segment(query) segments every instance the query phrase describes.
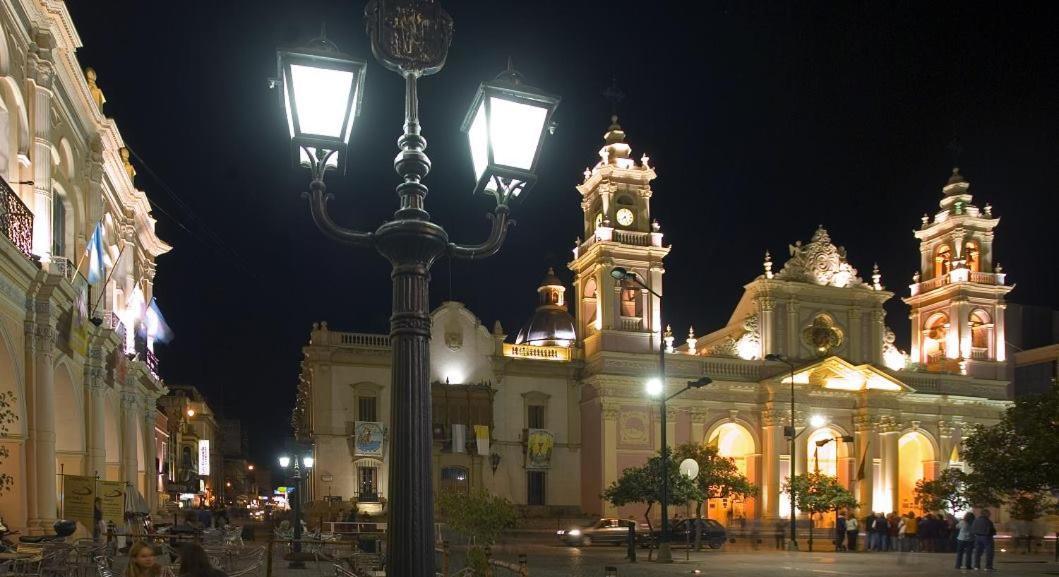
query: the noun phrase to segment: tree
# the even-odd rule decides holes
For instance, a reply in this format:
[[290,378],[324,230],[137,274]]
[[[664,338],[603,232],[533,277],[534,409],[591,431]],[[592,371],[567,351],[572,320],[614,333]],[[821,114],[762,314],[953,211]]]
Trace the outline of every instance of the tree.
[[[857,508],[858,504],[852,494],[839,483],[836,477],[818,473],[808,473],[788,478],[784,485],[784,490],[789,493],[794,490],[796,508],[810,513],[811,528],[816,515],[826,513],[844,508],[849,509]],[[813,535],[810,529],[809,538],[809,550],[812,551],[813,543]]]
[[1011,495],[1059,491],[1059,443],[1054,442],[1059,436],[1059,385],[1053,384],[1049,391],[1042,395],[1018,399],[997,424],[987,427],[979,425],[965,442],[965,458],[975,472],[971,483],[975,492],[986,495]]
[[962,470],[949,468],[943,471],[937,479],[930,480],[920,479],[915,485],[915,504],[926,511],[946,511],[954,513],[964,510],[972,503],[968,502],[966,485],[967,476]]
[[[14,410],[16,398],[13,392],[6,391],[0,394],[0,437],[7,437],[9,432],[9,426],[18,420],[18,417]],[[0,473],[0,495],[12,488],[14,484],[14,478],[6,473]],[[2,464],[10,455],[6,446],[0,445],[0,464]]]
[[687,443],[676,447],[674,459],[678,464],[685,459],[693,459],[698,464],[699,470],[694,482],[701,495],[696,501],[696,516],[701,518],[703,502],[715,498],[732,499],[736,497],[744,497],[756,493],[757,489],[745,476],[740,473],[733,459],[719,456],[717,446]]
[[[660,451],[659,455],[651,457],[645,465],[625,469],[620,478],[602,492],[600,497],[618,507],[633,503],[644,503],[648,505],[643,516],[651,528],[649,515],[654,503],[661,501],[662,483],[662,460]],[[702,493],[694,482],[679,472],[679,463],[674,458],[668,458],[669,504],[703,500]]]
[[508,500],[491,494],[484,489],[478,488],[468,492],[456,491],[441,492],[437,499],[439,515],[452,530],[468,538],[472,544],[467,554],[468,564],[478,575],[487,574],[487,563],[484,548],[495,543],[503,530],[513,527],[517,521],[515,507]]

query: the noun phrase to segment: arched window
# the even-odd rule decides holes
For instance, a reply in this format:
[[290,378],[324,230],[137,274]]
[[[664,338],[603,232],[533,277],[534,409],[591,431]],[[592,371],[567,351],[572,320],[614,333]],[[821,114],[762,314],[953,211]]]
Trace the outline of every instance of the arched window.
[[979,309],[971,313],[969,319],[969,326],[971,333],[972,358],[987,358],[989,354],[991,330],[993,325],[991,319],[986,311]]
[[53,191],[52,208],[52,243],[51,252],[53,256],[60,257],[66,257],[66,233],[67,229],[66,225],[67,213],[63,195],[57,190]]
[[355,496],[358,502],[366,502],[370,503],[379,501],[379,461],[372,459],[363,459],[354,463],[357,484]]
[[470,482],[468,469],[464,467],[446,467],[441,469],[441,490],[444,492],[456,492],[465,494],[469,492]]
[[947,245],[943,245],[938,248],[935,254],[935,272],[934,277],[937,278],[946,275],[951,269],[951,248]]
[[942,313],[937,313],[928,318],[927,322],[924,327],[924,339],[923,349],[926,362],[935,362],[939,361],[945,357],[946,346],[949,323],[948,317]]
[[980,269],[980,258],[978,246],[976,242],[970,241],[965,244],[964,254],[966,260],[967,268],[972,272],[978,272]]
[[633,206],[634,202],[631,197],[627,196],[628,195],[624,195],[619,197],[616,201],[618,205],[627,206]]
[[838,456],[840,436],[837,432],[826,427],[813,432],[810,436],[806,445],[809,471],[814,472],[818,471],[823,474],[838,477]]
[[584,298],[588,298],[592,299],[596,298],[597,294],[597,286],[596,282],[594,278],[590,278],[585,282],[584,294]]
[[622,286],[620,294],[620,314],[624,317],[640,317],[642,313],[642,305],[641,290],[639,286],[630,281],[622,281]]

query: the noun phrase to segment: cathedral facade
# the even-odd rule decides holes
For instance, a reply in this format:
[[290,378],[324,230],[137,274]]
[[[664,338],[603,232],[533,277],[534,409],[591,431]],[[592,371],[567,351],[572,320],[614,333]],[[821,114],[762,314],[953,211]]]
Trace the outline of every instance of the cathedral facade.
[[[864,279],[822,226],[790,247],[786,261],[765,254],[760,277],[750,280],[727,325],[705,335],[677,339],[664,323],[660,305],[668,247],[650,206],[655,171],[646,155],[637,160],[615,118],[594,165],[578,186],[585,220],[568,269],[573,273],[572,297],[551,270],[538,288],[539,307],[511,343],[499,323],[490,330],[461,303],[445,303],[433,313],[432,367],[435,445],[434,486],[445,490],[483,487],[533,511],[641,515],[642,507],[614,508],[599,496],[628,467],[641,465],[661,448],[660,402],[645,395],[645,380],[658,376],[660,348],[665,348],[664,395],[682,392],[667,403],[665,435],[670,446],[686,443],[715,444],[759,489],[745,500],[711,500],[704,513],[721,520],[787,517],[791,506],[781,487],[792,471],[829,473],[854,492],[864,511],[916,511],[913,492],[917,480],[933,478],[947,467],[963,467],[959,446],[975,424],[994,424],[1008,405],[1004,340],[1005,276],[992,251],[993,232],[998,223],[990,205],[975,206],[967,182],[956,170],[942,190],[938,211],[921,222],[921,265],[905,301],[911,307],[912,339],[909,354],[899,350],[885,321],[884,303],[896,295],[883,287],[877,267]],[[317,459],[310,491],[357,500],[358,509],[385,509],[390,350],[387,336],[335,332],[320,323],[306,348],[295,420],[299,436],[313,443]],[[615,267],[635,273],[644,284],[615,279]],[[686,388],[687,383],[706,376],[713,380],[706,388]],[[796,434],[791,454],[790,426]]]

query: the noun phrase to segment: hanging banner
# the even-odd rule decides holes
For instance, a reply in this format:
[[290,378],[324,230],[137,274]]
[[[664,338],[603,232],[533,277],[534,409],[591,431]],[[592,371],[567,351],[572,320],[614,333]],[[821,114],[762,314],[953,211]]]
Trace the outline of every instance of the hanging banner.
[[379,422],[356,421],[354,429],[354,455],[381,458],[383,457],[383,447],[384,433],[383,424]]
[[119,527],[123,526],[125,509],[125,483],[120,481],[98,481],[97,488],[97,493],[101,500],[102,515],[105,522],[113,522]]
[[490,456],[489,437],[489,427],[486,425],[473,425],[477,449],[477,454],[483,456]]
[[74,290],[75,296],[71,312],[69,336],[69,344],[71,351],[83,356],[87,355],[88,341],[88,282],[78,274],[74,280]]
[[451,451],[454,453],[466,453],[466,426],[462,424],[452,424],[452,446]]
[[96,495],[95,487],[96,479],[92,477],[68,475],[63,475],[63,498],[62,507],[64,518],[76,521],[91,530],[94,522],[94,502]]
[[542,429],[528,429],[527,442],[527,450],[526,469],[545,469],[550,468],[550,462],[554,445],[554,436],[548,430]]
[[198,476],[206,476],[210,475],[210,441],[207,439],[200,439],[198,442]]

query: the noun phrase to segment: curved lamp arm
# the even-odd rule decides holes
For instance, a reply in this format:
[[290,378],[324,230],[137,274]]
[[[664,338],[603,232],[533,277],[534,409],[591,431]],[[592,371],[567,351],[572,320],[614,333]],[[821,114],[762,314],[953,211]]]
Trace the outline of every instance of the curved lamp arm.
[[475,259],[484,258],[496,254],[502,246],[505,239],[508,227],[516,223],[508,218],[509,208],[504,204],[499,204],[494,212],[486,215],[492,222],[490,234],[486,241],[480,244],[468,246],[462,246],[455,243],[449,243],[449,253],[453,256],[465,259]]
[[369,247],[373,246],[373,234],[356,231],[342,227],[332,220],[327,210],[327,204],[329,197],[326,193],[326,186],[322,179],[314,179],[310,185],[310,196],[309,200],[312,217],[317,226],[329,237],[335,240],[346,244]]

